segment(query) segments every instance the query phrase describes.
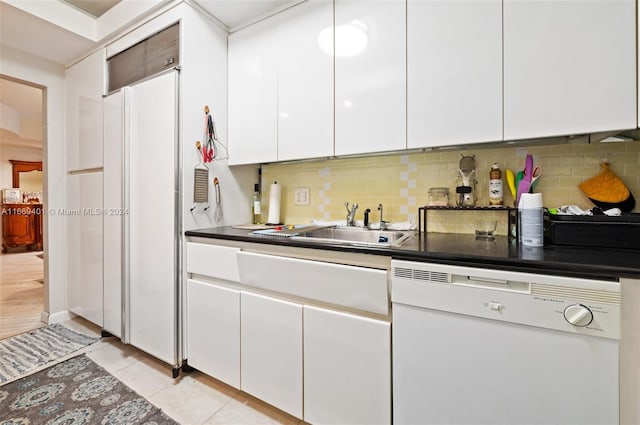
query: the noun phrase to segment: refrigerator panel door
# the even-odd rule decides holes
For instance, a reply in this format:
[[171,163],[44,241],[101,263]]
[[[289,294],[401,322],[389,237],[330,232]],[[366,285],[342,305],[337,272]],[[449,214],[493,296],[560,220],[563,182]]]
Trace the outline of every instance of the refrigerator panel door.
[[103,309],[104,317],[103,329],[122,339],[122,292],[123,272],[122,267],[123,219],[126,214],[123,201],[123,133],[124,129],[123,120],[124,115],[123,98],[123,92],[120,91],[104,98],[104,152],[103,156],[104,168],[104,239],[103,244],[104,274],[104,305]]
[[178,254],[177,246],[176,173],[177,89],[177,72],[170,72],[132,87],[130,106],[129,177],[129,311],[130,343],[135,346],[172,365],[177,365],[177,289],[176,259]]

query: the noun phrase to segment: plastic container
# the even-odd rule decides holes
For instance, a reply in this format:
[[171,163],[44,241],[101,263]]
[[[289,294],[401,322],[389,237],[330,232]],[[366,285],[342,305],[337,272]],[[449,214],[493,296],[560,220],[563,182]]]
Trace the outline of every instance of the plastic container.
[[428,201],[427,206],[440,206],[444,207],[448,206],[449,202],[449,188],[430,188],[428,192]]
[[631,213],[612,217],[604,215],[586,216],[552,215],[546,215],[544,222],[545,240],[548,244],[557,245],[599,247],[640,250],[640,213]]
[[543,217],[544,215],[542,193],[537,193],[531,194],[527,193],[523,193],[518,204],[519,220],[519,230],[518,232],[520,244],[527,246],[544,246],[544,232]]

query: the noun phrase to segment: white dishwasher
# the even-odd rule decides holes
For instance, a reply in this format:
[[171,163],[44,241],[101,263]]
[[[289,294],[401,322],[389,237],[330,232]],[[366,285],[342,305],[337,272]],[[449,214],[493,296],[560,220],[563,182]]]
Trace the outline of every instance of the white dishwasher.
[[393,358],[393,424],[618,424],[620,415],[619,374],[621,295],[619,282],[583,279],[394,260],[392,264]]

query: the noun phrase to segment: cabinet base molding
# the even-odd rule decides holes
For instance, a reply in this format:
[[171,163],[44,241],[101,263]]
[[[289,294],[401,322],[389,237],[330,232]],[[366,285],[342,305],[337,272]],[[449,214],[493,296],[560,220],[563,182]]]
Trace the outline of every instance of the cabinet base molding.
[[[43,312],[41,316],[42,321],[48,324],[58,323],[70,320],[77,316],[77,315],[67,310],[62,311],[58,312],[52,314],[47,312]],[[46,314],[46,320],[44,319]]]

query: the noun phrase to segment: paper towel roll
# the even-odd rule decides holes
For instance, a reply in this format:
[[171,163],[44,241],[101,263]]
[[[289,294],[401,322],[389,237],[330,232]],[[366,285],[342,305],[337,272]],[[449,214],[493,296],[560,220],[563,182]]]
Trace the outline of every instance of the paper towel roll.
[[542,193],[523,193],[521,196],[520,203],[518,204],[518,208],[521,209],[539,208],[543,208],[543,200]]
[[280,215],[281,193],[281,186],[277,184],[277,181],[270,185],[269,199],[268,216],[268,224],[280,224]]

